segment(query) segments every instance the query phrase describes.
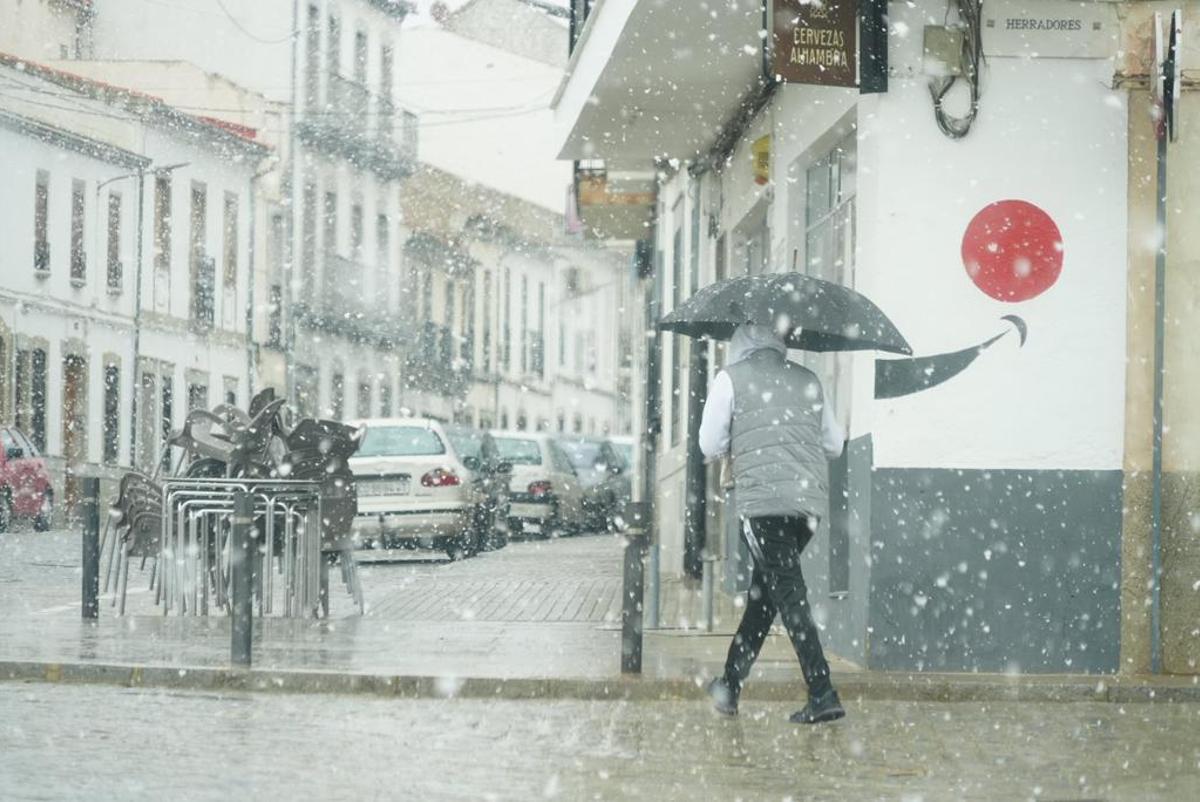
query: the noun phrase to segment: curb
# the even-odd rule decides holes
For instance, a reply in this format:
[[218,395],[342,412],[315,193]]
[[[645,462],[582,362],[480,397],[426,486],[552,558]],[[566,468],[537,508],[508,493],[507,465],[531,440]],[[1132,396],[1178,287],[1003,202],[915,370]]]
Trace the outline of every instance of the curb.
[[[706,698],[700,682],[682,678],[518,678],[448,677],[276,669],[153,666],[97,663],[63,663],[0,660],[0,681],[111,685],[130,688],[316,694],[353,694],[414,699],[466,698],[470,699],[616,701],[686,701]],[[909,674],[865,672],[842,674],[838,679],[839,693],[847,700],[954,702],[1017,702],[1200,703],[1200,677],[1164,677],[1115,676],[1089,677],[1032,675],[1008,677],[999,675]],[[803,682],[761,680],[747,686],[745,699],[764,701],[796,701],[806,696]]]

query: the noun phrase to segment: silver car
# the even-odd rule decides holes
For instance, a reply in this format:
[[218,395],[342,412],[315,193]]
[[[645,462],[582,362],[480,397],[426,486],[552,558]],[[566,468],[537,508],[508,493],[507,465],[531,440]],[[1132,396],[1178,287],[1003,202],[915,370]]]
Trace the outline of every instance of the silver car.
[[564,450],[552,434],[515,432],[491,432],[500,458],[512,466],[509,486],[509,526],[511,534],[535,532],[544,536],[582,530],[587,523],[584,505],[584,487]]
[[477,487],[469,479],[470,472],[456,453],[440,422],[423,418],[388,418],[353,421],[350,425],[366,427],[363,445],[348,462],[355,475],[358,495],[358,513],[353,524],[355,536],[365,542],[377,542],[386,547],[419,547],[445,551],[452,558],[471,556],[480,550],[485,535],[476,527]]

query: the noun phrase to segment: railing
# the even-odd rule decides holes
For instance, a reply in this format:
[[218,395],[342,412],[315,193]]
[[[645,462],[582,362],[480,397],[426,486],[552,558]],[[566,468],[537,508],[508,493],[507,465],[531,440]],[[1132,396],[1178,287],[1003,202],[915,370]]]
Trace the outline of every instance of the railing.
[[50,243],[47,241],[37,241],[34,247],[34,269],[37,274],[45,275],[50,272]]
[[123,287],[123,263],[119,260],[109,261],[107,268],[106,283],[107,291],[111,294],[117,294],[121,292]]
[[319,287],[296,303],[294,311],[297,321],[309,327],[333,331],[353,338],[378,342],[382,345],[391,346],[411,340],[411,328],[402,315],[388,305],[386,296],[379,297],[366,286],[368,267],[362,263],[328,251],[324,256],[323,271]]

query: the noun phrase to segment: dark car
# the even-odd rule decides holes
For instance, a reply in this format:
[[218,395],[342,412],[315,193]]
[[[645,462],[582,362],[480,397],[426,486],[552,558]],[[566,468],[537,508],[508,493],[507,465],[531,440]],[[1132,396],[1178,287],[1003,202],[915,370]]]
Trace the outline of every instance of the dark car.
[[501,458],[495,441],[491,434],[468,426],[455,424],[442,427],[452,447],[470,473],[470,480],[475,488],[477,501],[474,516],[477,529],[484,535],[481,539],[487,548],[496,549],[503,547],[508,541],[507,525],[509,502],[508,476],[512,467]]
[[35,530],[44,532],[50,528],[53,508],[53,491],[47,466],[34,444],[14,427],[0,427],[0,532],[6,531],[14,518],[32,519]]

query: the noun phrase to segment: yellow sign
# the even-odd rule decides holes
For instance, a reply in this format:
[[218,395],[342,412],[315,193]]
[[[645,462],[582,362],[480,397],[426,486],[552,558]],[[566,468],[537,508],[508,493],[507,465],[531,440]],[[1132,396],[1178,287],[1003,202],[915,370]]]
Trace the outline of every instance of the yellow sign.
[[752,143],[751,149],[755,182],[761,185],[768,183],[770,179],[770,135],[764,135]]

